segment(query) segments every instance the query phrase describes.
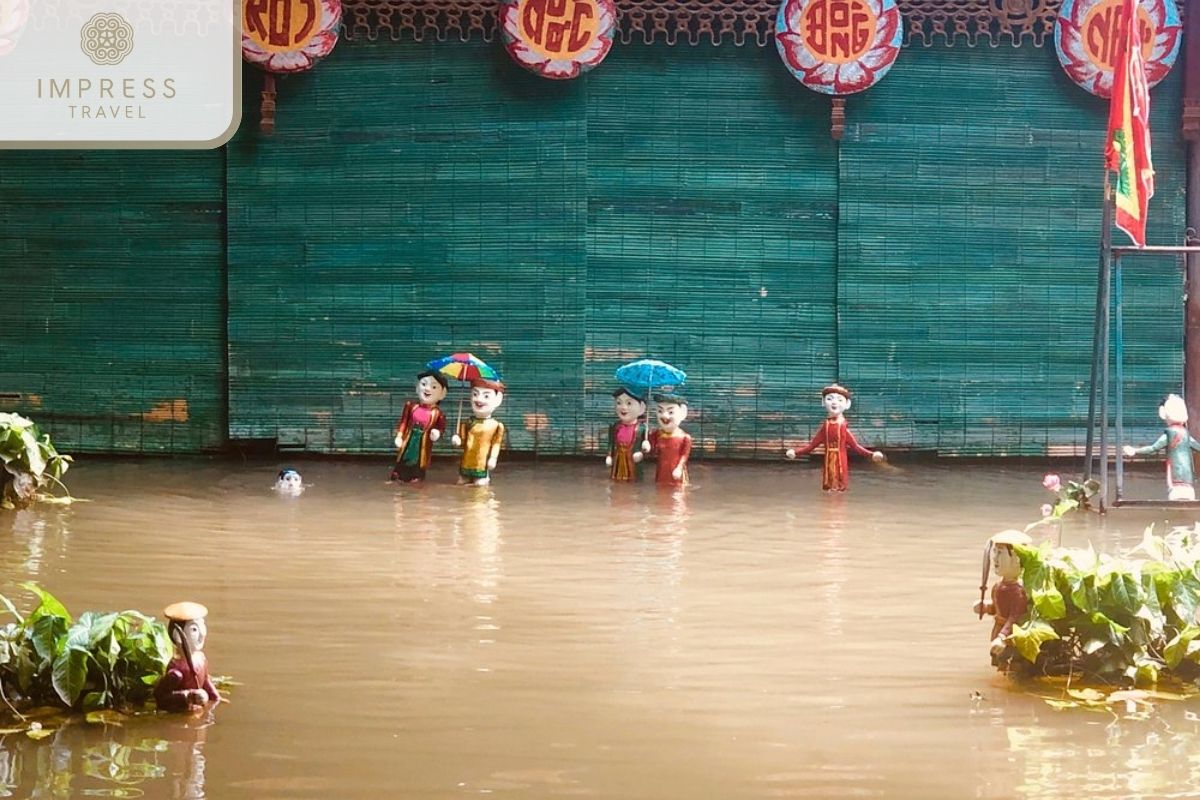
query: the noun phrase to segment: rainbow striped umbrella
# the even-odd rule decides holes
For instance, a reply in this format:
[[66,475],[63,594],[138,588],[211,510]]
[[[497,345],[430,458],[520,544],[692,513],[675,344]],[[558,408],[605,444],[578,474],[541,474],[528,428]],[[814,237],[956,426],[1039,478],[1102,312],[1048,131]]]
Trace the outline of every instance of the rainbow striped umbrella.
[[[465,382],[469,382],[478,379],[500,381],[500,373],[481,359],[470,353],[456,353],[429,361],[425,368],[437,371],[445,377]],[[455,430],[459,428],[461,424],[463,402],[464,398],[460,396]]]
[[427,363],[427,369],[436,370],[445,377],[461,381],[468,382],[478,379],[500,381],[500,373],[482,360],[470,353],[457,353],[435,359]]

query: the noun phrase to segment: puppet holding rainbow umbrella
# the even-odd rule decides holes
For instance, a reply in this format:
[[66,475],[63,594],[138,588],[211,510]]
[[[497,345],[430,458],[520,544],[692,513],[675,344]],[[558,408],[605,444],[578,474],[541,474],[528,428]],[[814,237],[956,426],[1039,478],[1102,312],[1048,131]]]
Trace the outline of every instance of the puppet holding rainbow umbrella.
[[487,485],[490,481],[490,474],[496,467],[505,432],[504,425],[492,417],[503,401],[505,389],[499,372],[471,353],[456,353],[429,362],[426,369],[443,380],[453,379],[470,385],[472,417],[465,422],[462,418],[462,407],[464,398],[460,396],[455,432],[451,439],[453,446],[463,448],[459,466],[459,484]]
[[495,468],[504,433],[504,426],[490,417],[502,402],[504,389],[499,372],[471,353],[456,353],[430,361],[417,377],[416,400],[407,401],[399,419],[394,442],[397,449],[396,461],[390,479],[413,484],[422,481],[432,460],[432,447],[442,436],[446,427],[446,416],[439,406],[449,392],[449,379],[471,385],[473,418],[465,423],[462,418],[464,397],[460,396],[452,443],[456,447],[464,447],[459,470],[459,483],[487,484],[490,479],[490,471]]

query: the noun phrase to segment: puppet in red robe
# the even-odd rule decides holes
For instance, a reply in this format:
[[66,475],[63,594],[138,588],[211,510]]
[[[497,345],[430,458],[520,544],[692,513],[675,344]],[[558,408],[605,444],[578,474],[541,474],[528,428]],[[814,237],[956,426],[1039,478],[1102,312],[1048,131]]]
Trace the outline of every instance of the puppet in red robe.
[[824,446],[824,464],[822,474],[822,488],[826,491],[845,492],[849,485],[849,460],[848,455],[850,451],[877,462],[884,460],[885,456],[881,451],[872,451],[860,445],[848,427],[843,413],[851,407],[851,392],[837,383],[823,388],[822,401],[828,416],[809,443],[797,449],[786,449],[785,456],[790,459],[811,453],[819,446]]
[[[989,547],[992,567],[1001,579],[991,587],[991,601],[981,599],[974,604],[973,611],[982,618],[985,614],[994,616],[990,649],[993,665],[1004,666],[1004,654],[1008,647],[1014,625],[1028,612],[1029,598],[1020,580],[1024,569],[1014,546],[1030,546],[1033,540],[1021,531],[1007,530],[991,537]],[[981,592],[985,591],[987,576],[985,568]]]
[[170,711],[185,711],[223,700],[211,679],[207,660],[203,650],[207,636],[206,622],[207,610],[203,605],[191,602],[174,603],[166,609],[164,615],[168,620],[168,633],[175,647],[175,656],[168,664],[165,674],[156,685],[154,693],[158,709]]
[[654,396],[657,406],[658,428],[650,434],[648,441],[643,443],[643,451],[653,453],[657,459],[656,482],[660,485],[685,486],[689,483],[687,466],[692,447],[692,437],[679,427],[688,415],[687,401],[679,395],[663,393]]

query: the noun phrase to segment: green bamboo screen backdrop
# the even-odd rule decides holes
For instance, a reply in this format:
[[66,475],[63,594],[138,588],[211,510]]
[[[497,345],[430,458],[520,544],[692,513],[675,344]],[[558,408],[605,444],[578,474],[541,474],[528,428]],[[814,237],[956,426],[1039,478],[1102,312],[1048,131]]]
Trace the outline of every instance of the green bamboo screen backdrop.
[[4,286],[0,312],[0,409],[25,412],[44,424],[65,451],[188,452],[220,448],[226,440],[224,348],[225,344],[224,161],[222,152],[0,152],[0,280]]
[[[0,330],[0,407],[33,413],[68,450],[192,452],[252,438],[313,452],[385,452],[397,414],[426,359],[468,349],[500,368],[510,388],[501,413],[513,448],[552,454],[592,452],[611,418],[612,370],[625,360],[650,355],[688,370],[689,428],[708,455],[773,458],[820,420],[819,387],[837,379],[857,390],[853,418],[866,443],[955,454],[1039,454],[1081,444],[1092,330],[1106,105],[1068,82],[1049,48],[908,48],[878,87],[847,99],[847,129],[840,145],[829,136],[829,103],[788,76],[773,48],[617,46],[602,66],[575,82],[552,82],[523,73],[496,44],[345,43],[313,72],[281,81],[277,133],[266,139],[256,131],[259,78],[249,73],[245,129],[225,151],[202,153],[0,153],[0,248],[7,301]],[[1125,296],[1129,420],[1149,436],[1160,396],[1182,382],[1181,276],[1172,259],[1129,262]],[[1152,93],[1157,193],[1151,205],[1151,241],[1178,242],[1183,229],[1183,145],[1179,135],[1180,68]],[[453,418],[463,391],[456,387],[446,405]]]

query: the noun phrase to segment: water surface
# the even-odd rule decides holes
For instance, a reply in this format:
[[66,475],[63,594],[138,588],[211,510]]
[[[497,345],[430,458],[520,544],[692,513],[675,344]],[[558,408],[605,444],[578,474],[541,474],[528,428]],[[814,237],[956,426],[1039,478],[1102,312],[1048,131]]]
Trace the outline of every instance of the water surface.
[[[487,489],[454,487],[451,467],[440,462],[422,488],[385,485],[387,464],[368,461],[299,463],[309,487],[301,497],[279,497],[269,489],[280,464],[197,460],[83,461],[68,477],[87,505],[0,514],[0,592],[20,596],[16,583],[36,579],[74,610],[138,608],[155,614],[172,601],[192,598],[210,607],[208,652],[215,672],[238,679],[230,704],[198,717],[163,717],[114,727],[73,725],[39,742],[18,734],[0,738],[0,796],[196,798],[450,798],[471,796],[641,798],[909,797],[1165,797],[1200,793],[1200,729],[1190,707],[1167,708],[1145,721],[1054,710],[995,675],[986,655],[990,623],[973,618],[983,541],[993,532],[1028,522],[1046,499],[1037,468],[942,464],[856,469],[848,496],[822,496],[815,465],[697,464],[687,493],[608,484],[602,463],[504,463]],[[1147,512],[1072,523],[1063,542],[1109,548],[1137,543],[1144,525],[1164,515]],[[1160,490],[1158,476],[1135,476],[1133,490],[1152,496]]]

